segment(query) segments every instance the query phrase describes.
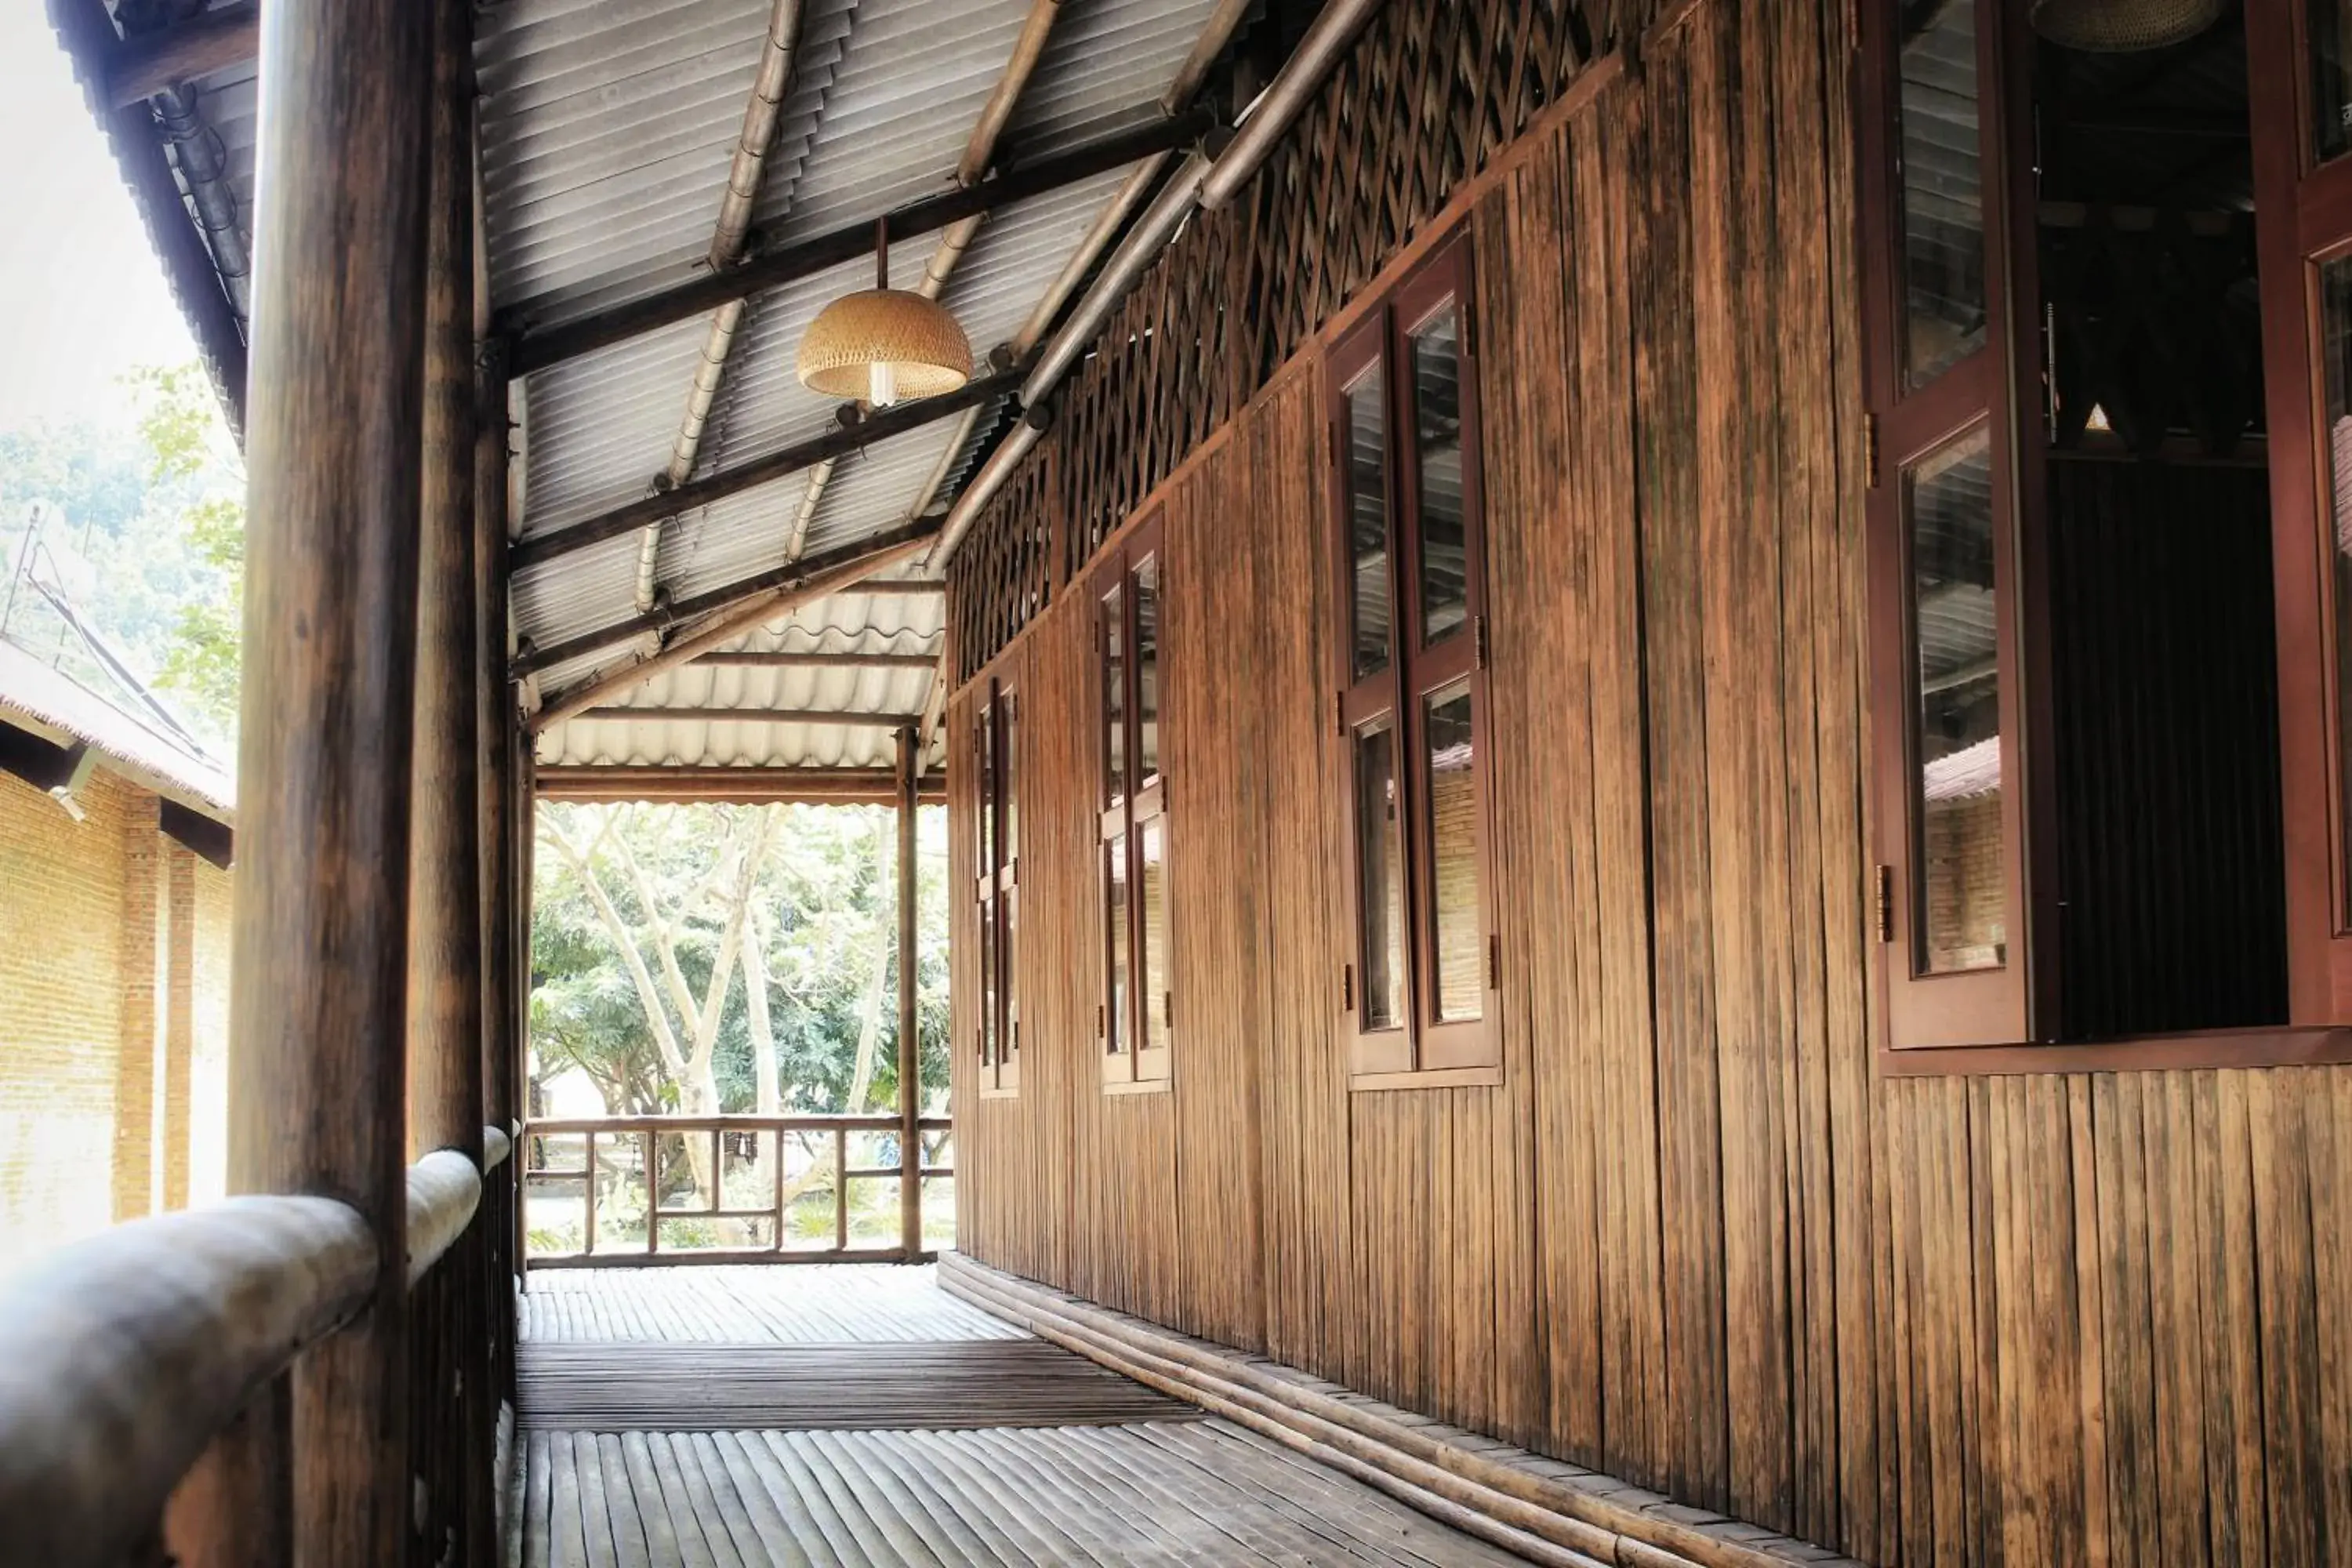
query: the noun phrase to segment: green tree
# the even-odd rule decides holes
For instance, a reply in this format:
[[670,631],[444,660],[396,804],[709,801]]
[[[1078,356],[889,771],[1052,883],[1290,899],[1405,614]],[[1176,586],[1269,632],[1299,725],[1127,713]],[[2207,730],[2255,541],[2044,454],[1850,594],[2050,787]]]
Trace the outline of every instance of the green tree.
[[[836,806],[595,806],[551,803],[539,808],[540,855],[533,917],[531,1040],[540,1080],[570,1066],[586,1073],[614,1114],[875,1110],[897,1103],[896,820],[887,809]],[[927,807],[919,820],[919,1039],[928,1110],[945,1105],[948,1061],[945,837],[944,814]],[[707,1146],[688,1152],[698,1190],[707,1180]],[[825,1167],[803,1172],[803,1183],[825,1179]]]
[[157,673],[158,685],[183,695],[223,736],[235,734],[239,689],[245,479],[242,457],[228,435],[208,379],[201,365],[192,363],[171,368],[144,367],[126,378],[138,401],[140,435],[148,455],[150,479],[160,490],[179,494],[178,531],[190,554],[213,571],[205,590],[182,602],[169,647]]

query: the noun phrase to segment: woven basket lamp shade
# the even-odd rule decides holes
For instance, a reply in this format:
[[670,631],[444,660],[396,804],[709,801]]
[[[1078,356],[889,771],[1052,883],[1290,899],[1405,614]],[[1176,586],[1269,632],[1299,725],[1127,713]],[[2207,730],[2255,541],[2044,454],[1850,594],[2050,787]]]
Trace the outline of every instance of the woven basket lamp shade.
[[887,233],[877,226],[877,287],[841,297],[825,307],[804,334],[797,353],[797,376],[803,385],[824,396],[863,400],[875,406],[948,394],[961,388],[971,379],[971,357],[968,338],[950,310],[920,293],[893,289],[887,286]]
[[2192,38],[2219,20],[2225,0],[2035,0],[2031,12],[2032,26],[2043,37],[2064,47],[2089,52],[2129,52],[2159,48]]

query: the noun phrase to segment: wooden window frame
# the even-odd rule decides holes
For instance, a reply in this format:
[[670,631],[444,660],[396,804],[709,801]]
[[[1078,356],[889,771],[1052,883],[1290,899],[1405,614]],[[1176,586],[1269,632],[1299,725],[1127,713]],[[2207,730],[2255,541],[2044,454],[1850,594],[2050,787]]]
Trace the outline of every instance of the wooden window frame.
[[982,940],[981,1023],[976,1046],[982,1097],[1007,1097],[1017,1093],[1020,1080],[1020,1005],[1018,996],[1020,813],[1018,805],[1020,728],[1018,686],[1008,675],[983,676],[974,708],[972,740],[979,823],[972,893]]
[[[2052,771],[2036,763],[2055,753],[2050,645],[2046,532],[2025,510],[2047,492],[2045,445],[2039,430],[2039,321],[2011,301],[2039,300],[2031,116],[2011,111],[2033,68],[2034,39],[2019,0],[1976,0],[1987,321],[1985,345],[1915,390],[1903,386],[1899,68],[1890,7],[1859,7],[1859,241],[1862,258],[1866,429],[1867,648],[1875,875],[1879,1065],[1887,1075],[2165,1068],[2352,1060],[2352,900],[2346,880],[2344,790],[2332,656],[2335,616],[2321,506],[2327,457],[2319,441],[2317,264],[2352,252],[2352,155],[2315,167],[2308,132],[2313,85],[2301,4],[2245,8],[2250,79],[2294,84],[2291,91],[2252,94],[2277,632],[2289,990],[2284,1025],[2088,1041],[2061,1040],[2056,795]],[[1902,479],[1909,466],[1980,423],[1990,437],[2009,961],[2002,969],[1930,976],[1918,973],[1911,780],[1916,754]]]
[[[1501,1063],[1499,970],[1491,802],[1492,741],[1482,473],[1471,241],[1464,231],[1441,240],[1333,343],[1325,366],[1329,517],[1327,540],[1337,633],[1329,641],[1339,754],[1337,799],[1347,889],[1342,915],[1350,947],[1339,977],[1353,1089],[1415,1088],[1499,1080]],[[1466,688],[1471,709],[1474,859],[1479,881],[1476,905],[1485,960],[1477,1018],[1448,1020],[1437,1016],[1438,926],[1423,737],[1428,700],[1457,685]],[[1432,643],[1423,638],[1418,518],[1422,477],[1413,457],[1419,425],[1410,354],[1413,339],[1449,308],[1454,315],[1459,379],[1465,600],[1460,625]],[[1387,721],[1397,803],[1394,849],[1403,863],[1403,1021],[1392,1026],[1366,1027],[1369,986],[1363,984],[1362,867],[1355,773],[1356,737],[1363,727]],[[1390,656],[1383,668],[1360,679],[1356,674],[1348,388],[1376,365],[1382,405]]]
[[[1100,1000],[1097,1011],[1098,1053],[1105,1092],[1146,1091],[1171,1085],[1174,1047],[1172,983],[1165,969],[1155,977],[1147,973],[1148,924],[1142,893],[1146,832],[1158,834],[1163,907],[1169,897],[1168,774],[1165,663],[1168,563],[1161,514],[1155,510],[1104,553],[1090,579],[1097,823],[1096,872],[1101,901]],[[1154,702],[1158,736],[1152,773],[1137,778],[1143,759],[1142,665],[1139,650],[1141,574],[1155,567]],[[1126,877],[1125,919],[1115,922],[1110,912],[1114,855]],[[1116,1000],[1114,979],[1122,941],[1128,960],[1124,1002]],[[1111,611],[1115,595],[1119,645],[1114,689]],[[1158,1007],[1164,1044],[1150,1046],[1152,1011]],[[1114,733],[1121,745],[1116,777],[1111,748]]]
[[[2288,82],[2286,90],[2254,93],[2252,111],[2273,538],[2274,601],[2280,652],[2281,756],[2285,846],[2290,1023],[2352,1024],[2352,886],[2347,886],[2348,781],[2344,771],[2344,702],[2335,655],[2339,626],[2352,609],[2337,600],[2328,538],[2329,455],[2326,439],[2320,267],[2352,254],[2352,153],[2321,162],[2314,144],[2315,105],[2308,5],[2246,6],[2249,76],[2256,82]],[[2285,721],[2296,712],[2320,715],[2316,724]]]

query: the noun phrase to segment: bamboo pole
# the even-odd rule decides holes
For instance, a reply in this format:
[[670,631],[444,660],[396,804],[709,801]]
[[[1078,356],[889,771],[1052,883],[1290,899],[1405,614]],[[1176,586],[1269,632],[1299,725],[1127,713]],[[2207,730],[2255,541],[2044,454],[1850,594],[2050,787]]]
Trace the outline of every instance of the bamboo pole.
[[410,779],[421,458],[425,262],[432,11],[396,0],[273,0],[261,32],[261,184],[250,386],[239,849],[233,939],[230,1183],[235,1192],[316,1194],[349,1203],[371,1226],[380,1261],[368,1305],[302,1360],[244,1428],[250,1463],[231,1467],[244,1493],[225,1511],[243,1538],[231,1544],[240,1563],[376,1563],[399,1560],[409,1508],[404,1355],[406,1171],[404,1130]]
[[919,1038],[918,1011],[918,876],[916,868],[919,758],[916,729],[911,726],[898,730],[897,758],[899,795],[898,804],[897,932],[898,980],[898,1067],[902,1226],[902,1248],[908,1262],[916,1261],[922,1252]]

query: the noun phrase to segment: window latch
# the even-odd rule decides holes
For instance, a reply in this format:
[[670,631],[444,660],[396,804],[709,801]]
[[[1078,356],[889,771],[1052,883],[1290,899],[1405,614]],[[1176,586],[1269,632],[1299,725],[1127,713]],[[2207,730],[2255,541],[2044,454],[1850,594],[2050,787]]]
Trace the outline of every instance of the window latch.
[[1489,990],[1499,990],[1499,972],[1500,963],[1499,934],[1490,932],[1487,946],[1488,965],[1487,984]]
[[1346,738],[1347,729],[1345,718],[1345,692],[1335,692],[1334,705],[1335,720],[1335,733],[1343,740]]
[[1879,417],[1875,412],[1865,414],[1864,424],[1864,448],[1866,488],[1876,489],[1880,481],[1880,437]]
[[1172,992],[1162,991],[1162,1010],[1163,1026],[1172,1031],[1173,1027],[1172,1006]]
[[1475,618],[1474,626],[1475,668],[1483,670],[1490,667],[1491,656],[1487,617],[1482,613]]
[[1894,924],[1894,874],[1892,865],[1881,864],[1875,867],[1874,919],[1877,940],[1882,943],[1890,943],[1895,940]]
[[1353,965],[1349,964],[1343,964],[1343,1010],[1353,1011],[1355,1007],[1355,1000],[1353,984]]

